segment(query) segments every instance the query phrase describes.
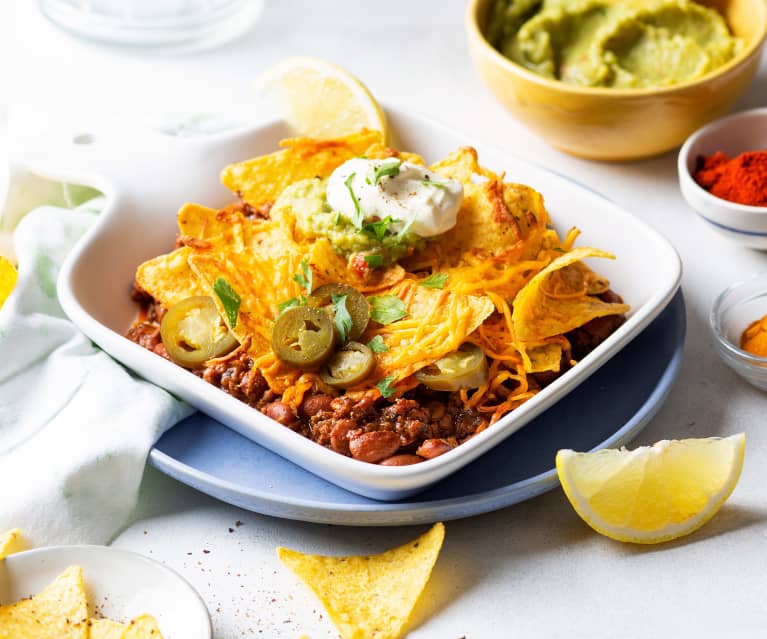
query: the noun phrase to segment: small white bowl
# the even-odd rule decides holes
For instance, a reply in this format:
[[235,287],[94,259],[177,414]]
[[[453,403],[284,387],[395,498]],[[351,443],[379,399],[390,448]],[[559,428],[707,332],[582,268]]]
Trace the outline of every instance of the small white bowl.
[[198,593],[176,572],[149,558],[130,551],[104,546],[81,545],[48,547],[12,554],[0,563],[0,605],[14,602],[39,592],[70,565],[82,565],[90,616],[96,609],[105,616],[121,621],[127,621],[143,613],[153,614],[164,637],[190,639],[211,639],[211,624],[207,608]]
[[693,177],[699,158],[721,151],[732,157],[746,151],[767,150],[767,108],[759,108],[734,114],[705,126],[689,137],[680,150],[678,158],[678,169],[681,192],[688,203],[715,231],[747,247],[767,250],[767,207],[742,205],[716,197],[696,183]]
[[755,355],[740,348],[740,338],[744,330],[753,322],[767,315],[767,272],[760,272],[745,280],[737,282],[726,289],[716,298],[709,315],[710,326],[718,353],[723,361],[739,375],[755,387],[767,391],[767,358]]

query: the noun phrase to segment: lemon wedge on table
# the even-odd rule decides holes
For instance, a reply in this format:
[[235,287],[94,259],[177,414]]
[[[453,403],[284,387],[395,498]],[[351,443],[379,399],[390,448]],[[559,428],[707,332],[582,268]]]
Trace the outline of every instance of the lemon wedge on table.
[[0,307],[1,307],[14,288],[16,283],[18,274],[11,262],[0,254]]
[[295,131],[296,135],[323,138],[333,138],[342,137],[356,132],[363,128],[381,131],[386,139],[386,124],[383,111],[370,92],[361,81],[341,67],[315,58],[303,57],[293,57],[280,62],[262,75],[257,82],[258,87],[269,97],[276,101],[284,118]]
[[742,469],[745,447],[745,435],[741,433],[725,438],[666,440],[630,451],[625,449],[608,449],[587,453],[580,453],[570,450],[560,450],[556,457],[556,467],[561,484],[569,500],[582,519],[598,532],[615,540],[646,544],[668,541],[693,532],[713,517],[729,496],[737,483]]

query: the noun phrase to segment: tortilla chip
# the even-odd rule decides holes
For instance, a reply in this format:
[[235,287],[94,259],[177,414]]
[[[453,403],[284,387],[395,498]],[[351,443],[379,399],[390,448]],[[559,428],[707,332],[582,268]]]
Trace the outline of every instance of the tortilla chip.
[[185,246],[165,255],[161,255],[145,262],[138,267],[136,275],[136,283],[164,307],[169,308],[175,304],[189,297],[208,294],[205,288],[200,285],[189,267],[188,258],[193,253],[193,249]]
[[496,309],[489,298],[482,296],[462,295],[446,290],[427,288],[419,285],[413,280],[405,280],[385,294],[397,296],[405,302],[405,309],[408,314],[404,319],[384,326],[371,322],[361,341],[367,342],[375,335],[381,335],[389,350],[378,354],[376,370],[363,384],[366,388],[386,377],[394,377],[396,381],[402,380],[458,348],[465,340]]
[[478,165],[476,150],[465,146],[430,168],[443,176],[462,181],[464,194],[456,225],[442,236],[439,242],[429,243],[416,259],[445,267],[455,267],[465,263],[467,256],[481,256],[487,259],[498,258],[507,263],[519,260],[534,259],[541,248],[549,219],[541,194],[526,185],[503,182],[502,178]]
[[486,169],[479,164],[477,151],[472,147],[460,147],[451,153],[444,159],[432,165],[430,168],[434,171],[445,177],[456,180],[466,184],[472,181],[475,176],[482,177],[488,179],[496,179],[498,175],[487,169]]
[[[231,226],[217,216],[218,211],[195,203],[187,203],[181,207],[177,215],[180,235],[181,239],[188,238],[194,238],[199,240],[209,241],[231,233]],[[198,243],[194,248],[202,248]]]
[[383,143],[377,142],[372,145],[364,152],[364,156],[370,159],[385,159],[394,157],[406,162],[422,166],[426,165],[423,159],[420,155],[390,148]]
[[22,532],[19,528],[15,528],[1,535],[0,536],[0,560],[12,554],[22,551],[24,548],[24,542]]
[[370,293],[390,288],[403,280],[406,273],[403,267],[398,264],[393,264],[387,267],[374,269],[368,278],[360,278],[354,270],[349,268],[347,260],[333,250],[332,246],[327,238],[318,238],[312,244],[309,250],[308,260],[317,278],[316,286],[328,283],[343,282],[355,288],[362,293]]
[[579,247],[556,259],[527,283],[514,299],[512,319],[515,335],[518,340],[524,342],[539,340],[566,333],[585,324],[594,318],[625,313],[631,308],[627,304],[608,303],[587,294],[588,284],[577,278],[572,277],[573,273],[585,273],[581,270],[571,271],[566,278],[556,278],[555,286],[549,290],[550,280],[559,270],[588,257],[600,257],[614,259],[612,254],[597,249],[586,247]]
[[152,615],[144,614],[128,622],[127,627],[121,639],[163,639],[160,629],[155,619]]
[[278,313],[278,304],[301,293],[301,289],[292,276],[299,271],[301,255],[286,253],[278,266],[270,258],[253,254],[236,254],[227,252],[212,254],[194,254],[189,257],[189,265],[205,295],[210,295],[216,304],[220,314],[226,320],[227,316],[221,300],[213,291],[213,284],[219,278],[224,278],[239,296],[241,301],[236,325],[230,329],[241,345],[247,338],[251,339],[249,352],[256,357],[270,351],[271,326]]
[[78,566],[70,566],[39,594],[31,598],[12,604],[0,607],[0,639],[88,639],[87,605],[82,575],[82,569]]
[[343,639],[396,639],[400,637],[429,578],[440,551],[444,537],[444,524],[438,523],[416,540],[378,555],[368,556],[333,557],[303,554],[286,548],[278,547],[278,555],[282,562],[307,584],[323,604]]
[[550,371],[559,372],[561,366],[561,362],[563,349],[561,344],[557,343],[551,343],[530,347],[522,352],[524,368],[527,373],[537,373]]
[[89,619],[90,632],[89,639],[122,639],[127,628],[127,624],[122,623],[108,619]]
[[245,202],[255,207],[274,202],[285,187],[297,181],[315,177],[326,178],[341,164],[347,160],[364,154],[371,145],[382,142],[382,133],[375,131],[364,130],[348,136],[332,140],[323,140],[308,138],[294,138],[281,141],[279,145],[287,148],[271,154],[227,166],[221,173],[222,184],[239,195]]

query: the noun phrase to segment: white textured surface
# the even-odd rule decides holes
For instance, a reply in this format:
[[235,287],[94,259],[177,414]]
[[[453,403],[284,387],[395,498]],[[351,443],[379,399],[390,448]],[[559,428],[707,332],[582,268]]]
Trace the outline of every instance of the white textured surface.
[[[767,535],[767,507],[763,485],[767,438],[763,427],[765,395],[745,384],[718,360],[708,334],[707,314],[714,295],[733,281],[767,267],[767,255],[733,245],[714,233],[687,207],[678,191],[674,153],[653,160],[623,165],[602,165],[563,156],[532,137],[495,104],[470,68],[463,33],[463,2],[271,2],[254,30],[245,38],[221,49],[180,58],[149,59],[87,46],[57,32],[34,12],[34,3],[19,0],[12,58],[12,117],[21,127],[35,108],[50,112],[108,109],[130,117],[209,110],[246,113],[251,80],[265,67],[287,55],[312,54],[344,65],[362,77],[380,98],[420,111],[591,185],[668,235],[686,263],[683,284],[688,307],[688,339],[680,376],[669,400],[637,443],[650,443],[658,439],[748,432],[746,463],[739,486],[721,513],[693,537],[659,547],[636,548],[609,542],[584,527],[559,490],[501,512],[448,524],[445,547],[412,623],[412,638],[573,637],[758,637],[767,631],[767,584],[763,568]],[[190,578],[210,607],[217,639],[254,636],[296,639],[303,632],[314,638],[336,636],[315,599],[278,563],[274,550],[278,544],[325,553],[377,552],[415,536],[421,529],[348,529],[288,522],[255,515],[218,503],[148,469],[136,521],[115,543],[160,559]],[[761,106],[767,101],[765,64],[739,108]]]

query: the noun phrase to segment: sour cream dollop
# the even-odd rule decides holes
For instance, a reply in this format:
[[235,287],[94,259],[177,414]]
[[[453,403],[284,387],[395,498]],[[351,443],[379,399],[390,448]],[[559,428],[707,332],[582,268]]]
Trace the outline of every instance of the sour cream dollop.
[[446,232],[455,225],[463,194],[462,183],[444,178],[424,167],[395,158],[379,159],[354,158],[340,165],[330,176],[327,187],[327,199],[330,206],[353,222],[360,229],[363,222],[375,217],[381,219],[389,216],[411,232],[423,237],[430,237]]

